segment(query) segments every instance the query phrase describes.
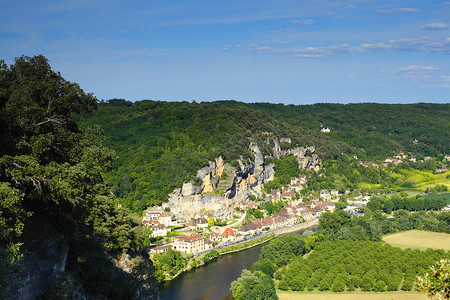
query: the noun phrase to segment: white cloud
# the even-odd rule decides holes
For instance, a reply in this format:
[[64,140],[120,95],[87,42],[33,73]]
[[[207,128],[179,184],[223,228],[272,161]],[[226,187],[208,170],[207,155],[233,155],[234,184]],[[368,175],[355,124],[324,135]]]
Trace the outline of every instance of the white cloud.
[[[270,46],[254,44],[250,44],[248,47],[249,50],[261,52],[267,52],[291,55],[298,57],[308,58],[313,57],[338,56],[343,56],[355,53],[364,54],[376,53],[390,51],[426,51],[441,54],[450,54],[450,38],[443,40],[439,40],[435,38],[421,37],[422,38],[405,39],[391,40],[386,42],[370,43],[363,43],[359,45],[352,45],[346,44],[322,46],[318,47],[306,46],[301,46],[286,48]],[[421,70],[425,70],[427,68],[415,66]]]
[[305,24],[310,25],[314,24],[314,20],[310,19],[305,19],[307,20],[292,20],[288,21],[291,23],[300,24]]
[[351,10],[356,9],[358,8],[354,5],[348,5],[348,6],[340,10]]
[[442,23],[429,23],[422,27],[422,29],[431,30],[444,30],[449,28],[450,27],[446,24]]
[[295,29],[290,28],[287,28],[283,29],[269,31],[272,33],[298,33],[299,31]]
[[392,8],[388,9],[381,9],[375,10],[379,13],[384,14],[390,14],[395,12],[404,13],[417,13],[422,12],[422,10],[414,8]]
[[399,68],[395,71],[400,72],[408,72],[425,71],[436,71],[440,69],[438,67],[428,66],[424,66],[410,65],[410,66]]
[[412,65],[403,67],[397,69],[392,72],[401,77],[414,82],[442,82],[441,86],[443,85],[447,85],[447,82],[450,82],[450,76],[444,75],[439,74],[440,67],[431,66],[427,66]]

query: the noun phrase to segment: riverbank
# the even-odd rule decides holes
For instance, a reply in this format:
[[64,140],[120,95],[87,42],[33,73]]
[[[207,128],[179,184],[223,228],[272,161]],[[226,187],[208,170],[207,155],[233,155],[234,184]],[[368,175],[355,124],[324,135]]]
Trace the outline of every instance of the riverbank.
[[[220,256],[224,256],[230,254],[235,253],[249,249],[268,242],[274,238],[281,235],[287,234],[317,226],[318,222],[318,219],[313,219],[315,220],[300,223],[280,228],[265,232],[262,236],[260,235],[235,244],[223,247],[220,251],[214,248],[198,256],[188,259],[187,265],[185,269],[181,270],[170,279],[166,279],[162,282],[167,282],[175,279],[185,272],[186,272],[204,265],[208,263],[212,260]],[[207,261],[203,261],[202,258],[208,253],[215,250],[219,253],[212,257]]]

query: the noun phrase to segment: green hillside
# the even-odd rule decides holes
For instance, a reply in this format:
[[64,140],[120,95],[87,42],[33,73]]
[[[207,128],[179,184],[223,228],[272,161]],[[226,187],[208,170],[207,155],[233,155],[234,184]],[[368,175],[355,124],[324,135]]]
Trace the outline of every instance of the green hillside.
[[[107,146],[116,151],[117,156],[113,170],[106,175],[108,181],[124,205],[136,211],[166,201],[169,193],[186,181],[195,180],[196,171],[206,165],[208,161],[222,156],[226,162],[237,165],[237,159],[241,157],[247,162],[252,156],[248,149],[250,142],[256,142],[265,156],[271,156],[274,138],[291,137],[292,144],[281,143],[281,147],[315,146],[318,154],[323,158],[337,158],[343,153],[355,153],[363,160],[380,160],[399,151],[410,151],[419,157],[428,156],[438,157],[450,152],[449,145],[450,120],[448,104],[427,104],[393,105],[368,103],[343,105],[339,104],[320,104],[299,106],[263,103],[246,104],[234,101],[202,102],[165,102],[145,100],[132,103],[121,98],[100,103],[96,111],[78,120],[79,127],[84,128],[98,123],[105,132]],[[331,129],[331,133],[320,133],[320,122]]]
[[[299,106],[267,103],[255,103],[248,106],[262,110],[276,119],[290,124],[315,130],[320,130],[321,123],[332,131],[327,134],[336,140],[345,142],[361,150],[357,153],[364,159],[380,159],[400,150],[412,152],[416,155],[436,157],[450,153],[450,104],[431,104],[427,103],[409,104],[383,104],[371,103],[349,104],[325,104],[303,105]],[[417,143],[412,142],[417,138]]]
[[237,160],[242,156],[245,162],[253,157],[248,148],[251,141],[256,142],[264,155],[271,155],[274,137],[290,137],[293,143],[288,147],[314,145],[322,157],[335,157],[350,149],[343,143],[337,142],[315,130],[305,129],[275,120],[266,113],[235,101],[207,102],[202,103],[142,101],[132,103],[121,99],[114,99],[104,103],[100,103],[97,110],[77,121],[82,129],[98,123],[105,132],[107,146],[115,150],[118,157],[115,162],[115,167],[106,177],[115,190],[116,195],[123,199],[123,203],[137,212],[150,205],[159,204],[167,199],[168,194],[188,180],[195,180],[196,171],[205,166],[209,160],[222,156],[225,161],[237,166]]

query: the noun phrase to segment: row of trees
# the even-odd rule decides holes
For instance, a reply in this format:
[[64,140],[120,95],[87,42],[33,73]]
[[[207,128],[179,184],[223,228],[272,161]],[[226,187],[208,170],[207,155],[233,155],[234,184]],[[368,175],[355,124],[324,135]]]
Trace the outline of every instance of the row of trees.
[[402,210],[412,211],[431,210],[440,210],[447,205],[447,200],[445,196],[429,197],[403,197],[396,195],[388,199],[378,198],[371,200],[366,206],[373,211],[383,211],[389,214],[393,211]]
[[[318,233],[306,232],[302,235],[287,235],[276,238],[262,248],[260,259],[251,266],[251,271],[245,270],[240,278],[231,284],[233,295],[240,297],[245,286],[251,293],[258,293],[242,278],[252,276],[256,278],[273,278],[279,281],[278,286],[281,290],[308,291],[318,290],[323,291],[330,290],[335,292],[350,291],[357,289],[364,291],[394,291],[401,290],[408,291],[412,290],[416,277],[425,273],[428,267],[437,260],[450,258],[450,252],[429,249],[425,251],[407,249],[402,250],[381,242],[381,234],[413,229],[426,229],[434,231],[443,231],[450,230],[450,212],[443,212],[439,214],[424,211],[413,214],[403,210],[395,211],[393,220],[388,219],[379,212],[373,212],[367,209],[365,215],[361,217],[353,217],[348,213],[342,210],[338,210],[332,213],[326,212],[320,217]],[[276,299],[269,297],[263,299]]]
[[395,211],[392,219],[389,219],[379,211],[375,212],[365,209],[365,216],[353,217],[348,213],[342,210],[338,210],[332,213],[328,212],[323,213],[319,221],[319,231],[325,234],[330,240],[363,240],[380,241],[383,234],[393,233],[402,231],[415,229],[450,233],[450,212],[442,212],[438,213],[422,211],[414,213],[410,213],[404,210]]

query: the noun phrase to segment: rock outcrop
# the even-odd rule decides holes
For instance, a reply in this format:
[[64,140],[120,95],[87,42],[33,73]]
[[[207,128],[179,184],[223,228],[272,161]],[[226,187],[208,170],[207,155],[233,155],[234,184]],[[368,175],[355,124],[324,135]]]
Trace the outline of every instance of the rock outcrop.
[[[315,154],[315,146],[305,147],[298,147],[290,149],[284,150],[280,149],[280,142],[278,139],[274,139],[274,143],[275,145],[273,149],[273,156],[278,159],[285,156],[292,155],[297,157],[299,164],[299,168],[302,169],[314,168],[314,169],[318,168],[320,164],[320,160],[317,154]],[[281,139],[284,141],[287,139]]]
[[69,250],[66,239],[63,237],[49,241],[40,247],[39,251],[30,251],[26,248],[23,254],[23,266],[21,270],[17,275],[14,282],[12,282],[10,287],[11,293],[11,298],[16,299],[40,299],[49,288],[52,280],[57,275],[62,273],[65,269],[67,259]]
[[[244,164],[242,160],[238,161],[239,167],[235,168],[224,162],[221,156],[197,172],[197,176],[201,185],[197,186],[192,182],[184,183],[181,189],[175,189],[169,196],[168,206],[171,212],[179,218],[188,219],[202,217],[209,213],[213,217],[225,219],[231,218],[239,202],[247,200],[249,195],[261,195],[263,184],[274,179],[275,171],[274,164],[266,165],[262,154],[258,146],[252,142],[249,147],[254,156],[254,161],[250,164]],[[274,139],[273,157],[278,158],[289,155],[296,156],[299,164],[299,169],[318,168],[320,161],[317,154],[314,154],[315,147],[299,147],[281,151],[279,139]],[[281,141],[288,144],[291,139],[285,138]]]
[[[64,236],[33,246],[33,250],[25,249],[23,253],[23,264],[19,272],[11,278],[8,292],[7,299],[73,299],[80,300],[93,299],[85,290],[80,280],[74,277],[72,273],[66,271],[66,266],[69,259],[70,262],[69,240]],[[153,263],[147,257],[136,255],[133,258],[127,254],[123,254],[112,262],[109,270],[111,276],[128,280],[127,284],[132,287],[136,294],[136,299],[149,300],[159,300],[159,292],[156,279],[154,277],[154,272]],[[106,296],[98,295],[95,299],[106,299]],[[124,278],[123,273],[129,274]],[[139,261],[139,267],[135,264]]]
[[247,199],[249,195],[253,194],[260,195],[264,183],[273,180],[274,176],[274,165],[264,165],[264,158],[256,144],[251,144],[249,149],[253,152],[255,159],[251,164],[245,165],[239,160],[239,168],[235,168],[228,164],[225,164],[221,157],[217,158],[214,162],[209,162],[208,166],[201,169],[197,172],[197,177],[202,180],[201,186],[195,186],[192,182],[183,184],[183,188],[174,190],[169,197],[169,203],[170,211],[178,217],[188,219],[195,217],[201,217],[208,213],[215,217],[224,219],[232,217],[236,207],[239,202]]

